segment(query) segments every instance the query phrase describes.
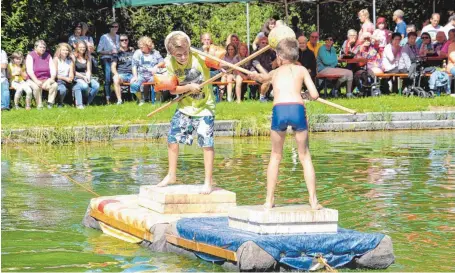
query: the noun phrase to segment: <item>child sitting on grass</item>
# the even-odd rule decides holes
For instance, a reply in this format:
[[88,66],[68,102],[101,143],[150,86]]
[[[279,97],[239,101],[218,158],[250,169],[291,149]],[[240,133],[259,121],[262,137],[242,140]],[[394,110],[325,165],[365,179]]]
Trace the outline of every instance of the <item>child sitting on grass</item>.
[[255,72],[250,77],[258,81],[263,82],[271,81],[274,91],[273,112],[272,117],[271,132],[272,150],[267,172],[267,192],[265,208],[272,208],[274,205],[274,194],[278,178],[278,169],[282,156],[283,147],[288,126],[291,126],[295,133],[295,138],[297,143],[299,158],[303,167],[305,180],[309,194],[309,202],[312,209],[321,209],[322,207],[318,202],[316,194],[316,179],[308,144],[308,128],[305,111],[304,102],[301,95],[302,83],[304,82],[311,98],[316,100],[319,96],[311,77],[306,68],[302,66],[294,64],[298,59],[299,55],[298,41],[293,38],[287,38],[280,41],[276,49],[278,68],[267,74],[263,73],[259,74]]
[[210,71],[205,62],[198,54],[190,52],[191,41],[187,35],[180,31],[174,31],[169,34],[165,40],[165,46],[170,56],[166,58],[165,62],[169,77],[176,76],[180,84],[171,93],[177,95],[183,94],[189,92],[194,93],[180,101],[171,122],[168,138],[168,154],[169,168],[167,176],[156,186],[165,186],[176,181],[177,162],[179,149],[179,143],[191,145],[193,141],[192,132],[196,130],[198,137],[198,145],[203,148],[204,158],[205,178],[204,185],[201,191],[202,194],[209,194],[212,190],[212,179],[214,156],[214,131],[215,99],[211,85],[206,85],[201,89],[200,84],[210,78]]
[[10,78],[11,86],[15,91],[14,99],[15,109],[20,109],[19,102],[24,91],[26,94],[26,110],[30,110],[31,108],[32,90],[26,81],[28,78],[23,61],[23,56],[22,52],[14,52],[11,56],[11,61],[8,65],[8,75]]

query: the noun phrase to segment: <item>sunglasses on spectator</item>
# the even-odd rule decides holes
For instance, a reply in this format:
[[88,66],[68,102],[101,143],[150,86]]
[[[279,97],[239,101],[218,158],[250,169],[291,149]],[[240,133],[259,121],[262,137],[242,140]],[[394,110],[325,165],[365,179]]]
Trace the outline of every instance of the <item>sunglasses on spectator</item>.
[[326,38],[326,41],[333,41],[333,38]]
[[128,39],[120,39],[121,43],[122,42],[128,41]]

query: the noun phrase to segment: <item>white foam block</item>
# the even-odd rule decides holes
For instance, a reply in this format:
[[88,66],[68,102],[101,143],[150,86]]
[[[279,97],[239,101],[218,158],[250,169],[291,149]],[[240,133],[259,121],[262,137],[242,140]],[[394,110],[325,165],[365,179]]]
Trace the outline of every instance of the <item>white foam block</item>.
[[239,206],[232,209],[228,212],[230,227],[260,234],[292,234],[297,233],[301,234],[308,233],[336,233],[338,225],[338,211],[332,209],[324,208],[320,210],[314,210],[308,205],[292,205],[288,206],[280,206],[270,209],[266,209],[262,206]]
[[183,204],[228,203],[236,203],[236,193],[219,188],[214,188],[210,194],[200,194],[203,185],[171,185],[166,187],[148,186],[141,186],[139,196],[161,204]]

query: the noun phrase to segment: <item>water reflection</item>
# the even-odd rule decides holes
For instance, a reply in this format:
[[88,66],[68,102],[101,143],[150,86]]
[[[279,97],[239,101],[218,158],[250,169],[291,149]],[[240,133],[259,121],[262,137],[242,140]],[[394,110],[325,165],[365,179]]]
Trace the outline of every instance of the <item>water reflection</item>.
[[[80,224],[92,194],[83,189],[81,185],[101,195],[137,194],[140,186],[158,183],[167,173],[167,147],[164,141],[152,142],[133,142],[56,147],[42,146],[2,147],[2,271],[27,271],[32,270],[51,271],[74,270],[127,271],[220,271],[222,267],[169,254],[153,254],[138,246],[124,243],[93,230],[84,228]],[[340,226],[364,231],[386,233],[392,237],[397,257],[396,264],[391,266],[390,271],[455,271],[454,263],[440,261],[453,261],[455,234],[453,225],[455,218],[455,140],[453,131],[346,133],[311,134],[310,146],[317,175],[318,196],[322,205],[339,210]],[[270,153],[269,138],[247,138],[243,139],[217,138],[216,145],[214,180],[217,186],[236,192],[239,205],[262,204],[265,198],[266,170]],[[285,204],[306,203],[308,197],[294,141],[288,138],[280,171],[276,197],[277,203]],[[188,184],[203,183],[203,155],[199,147],[182,147],[178,163],[178,182]],[[420,258],[416,258],[415,253],[426,253]]]

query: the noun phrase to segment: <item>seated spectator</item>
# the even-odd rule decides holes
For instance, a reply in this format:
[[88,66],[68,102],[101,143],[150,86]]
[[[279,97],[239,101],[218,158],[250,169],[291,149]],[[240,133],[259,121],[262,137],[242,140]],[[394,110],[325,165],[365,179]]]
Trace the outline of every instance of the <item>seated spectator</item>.
[[319,33],[317,32],[312,32],[310,35],[310,40],[307,44],[308,49],[315,53],[315,58],[317,58],[319,49],[323,44],[319,42]]
[[422,30],[422,34],[426,32],[427,33],[429,34],[431,38],[431,42],[434,43],[436,42],[436,38],[437,32],[442,31],[443,31],[443,27],[439,25],[440,19],[440,14],[438,13],[433,13],[430,20],[430,24],[426,25]]
[[30,110],[31,108],[32,90],[26,81],[28,78],[25,67],[23,63],[23,56],[22,52],[14,52],[11,56],[11,61],[8,66],[8,77],[10,78],[11,86],[15,91],[14,99],[15,109],[20,109],[19,102],[24,91],[26,94],[26,110]]
[[[357,37],[358,39],[357,33],[358,32],[353,29],[350,29],[347,34],[347,40],[344,41],[341,48],[340,54],[342,58],[345,56],[353,56],[355,55],[354,50],[356,48],[357,44]],[[370,32],[365,32],[368,33]]]
[[134,52],[129,48],[129,37],[125,34],[120,34],[120,46],[119,53],[115,56],[113,60],[111,69],[113,74],[114,87],[115,93],[117,97],[117,105],[123,104],[121,93],[121,89],[120,85],[124,82],[130,83],[131,79],[133,78],[132,69],[132,60]]
[[316,59],[313,52],[307,47],[308,39],[304,36],[300,36],[299,38],[298,36],[299,52],[299,57],[298,62],[308,70],[308,71],[314,80],[317,71],[316,68]]
[[[135,51],[132,61],[132,71],[133,77],[130,82],[132,83],[130,87],[131,93],[135,94],[138,100],[139,106],[142,106],[144,103],[144,99],[142,96],[140,89],[144,82],[153,82],[153,75],[158,72],[160,66],[164,65],[164,59],[158,51],[154,49],[154,44],[151,38],[144,36],[139,39],[138,44],[139,49]],[[152,91],[153,93],[153,86],[151,86]]]
[[386,20],[384,17],[379,17],[376,22],[377,28],[374,32],[373,35],[378,40],[376,40],[378,44],[378,51],[381,56],[387,44],[389,44],[391,40],[391,36],[392,32],[391,31],[387,29],[387,25]]
[[416,45],[417,33],[415,32],[409,32],[407,38],[407,42],[402,48],[402,54],[400,62],[403,64],[399,66],[404,68],[408,71],[410,71],[411,65],[416,62],[417,59],[419,55],[419,52],[417,44]]
[[[239,52],[238,56],[240,61],[248,57],[249,56],[248,51],[248,47],[245,43],[241,43],[239,48]],[[250,87],[249,85],[250,93],[250,99],[252,99],[256,98],[257,90],[257,86],[253,85],[251,85]],[[243,68],[247,70],[251,70],[252,68],[252,62],[250,61],[240,66]],[[242,76],[243,81],[250,79],[249,76],[239,71],[238,70],[238,75]],[[241,98],[243,101],[244,94],[247,90],[246,86],[245,84],[242,88],[242,98]]]
[[[276,55],[274,50],[270,49],[263,53],[257,57],[252,61],[252,68],[261,73],[268,73],[276,67],[275,61],[276,59]],[[267,102],[266,94],[269,90],[270,82],[262,83],[260,87],[260,102]],[[268,37],[261,37],[258,46],[258,50],[259,50],[268,45]]]
[[410,32],[416,32],[416,28],[415,25],[411,24],[410,24],[406,26],[406,37],[401,40],[400,45],[401,46],[403,46],[407,44],[408,38],[409,37],[407,37]]
[[[360,38],[361,36],[362,38],[362,34],[367,33],[373,34],[375,27],[373,23],[372,23],[370,19],[370,15],[367,9],[363,9],[358,12],[358,17],[360,21],[362,24],[362,26],[358,34]],[[360,44],[363,41],[359,41]]]
[[367,59],[367,65],[366,63],[367,70],[372,72],[372,74],[378,74],[383,73],[382,69],[381,60],[379,54],[371,42],[371,34],[367,32],[368,33],[364,33],[362,39],[363,43],[357,46],[355,50],[353,51],[356,53],[355,57],[358,58],[362,58]]
[[455,43],[455,28],[453,29],[451,29],[448,33],[448,39],[444,45],[441,50],[441,53],[445,55],[446,56],[448,56],[448,49],[451,43]]
[[75,59],[75,84],[72,89],[73,91],[77,109],[84,109],[83,101],[83,97],[87,97],[87,101],[86,105],[88,105],[92,102],[96,95],[98,91],[100,86],[98,82],[92,77],[91,70],[91,60],[90,55],[88,51],[87,46],[85,41],[80,41],[76,44]]
[[74,27],[73,35],[70,36],[68,40],[68,44],[69,44],[74,48],[76,47],[76,43],[81,40],[82,40],[81,33],[82,35],[82,25],[81,23],[77,23]]
[[407,33],[406,30],[407,26],[403,19],[404,17],[404,12],[401,10],[395,10],[393,14],[393,20],[396,24],[396,26],[394,32],[396,33],[400,33],[402,38],[403,39],[407,37]]
[[[241,87],[243,79],[236,71],[232,71],[231,73],[224,73],[223,77],[222,78],[222,82],[227,82],[227,98],[228,102],[232,102],[232,92],[233,82],[235,81],[236,86],[235,87],[236,91],[237,103],[241,103]],[[232,43],[226,47],[226,54],[223,59],[228,62],[234,64],[239,62],[240,60],[238,56],[238,54],[236,46]],[[221,91],[220,97],[224,96],[223,95],[223,88],[220,88],[220,93]]]
[[269,18],[264,24],[261,29],[261,30],[257,35],[254,41],[253,40],[252,46],[253,50],[256,50],[258,47],[260,38],[264,37],[268,37],[268,36],[270,32],[276,25],[276,20],[272,18]]
[[348,98],[353,97],[352,92],[353,73],[350,69],[337,68],[338,62],[337,54],[335,49],[333,46],[334,41],[332,35],[327,35],[325,41],[325,45],[320,48],[318,53],[317,62],[318,75],[337,75],[341,76],[338,80],[332,92],[334,97],[338,96],[338,92],[342,83],[346,81],[347,83],[346,94]]
[[451,15],[448,20],[448,22],[444,27],[444,31],[446,35],[446,37],[449,37],[449,32],[451,29],[455,29],[455,15]]
[[1,75],[0,79],[1,87],[1,111],[8,110],[10,109],[10,98],[9,83],[7,78],[7,74],[8,58],[6,53],[2,48],[1,50],[0,62],[1,68]]
[[401,70],[399,66],[402,53],[402,49],[400,46],[401,38],[401,34],[399,33],[393,33],[392,35],[392,39],[391,43],[386,46],[382,57],[382,61],[383,69],[385,73],[396,73],[403,72],[403,70]]
[[55,81],[56,73],[56,69],[53,61],[51,61],[51,56],[46,50],[46,43],[42,40],[37,40],[34,45],[34,50],[29,53],[26,58],[26,70],[29,77],[27,81],[28,85],[32,88],[37,106],[38,110],[43,108],[42,99],[42,91],[44,90],[49,92],[48,97],[48,104],[47,106],[49,109],[53,107],[57,93],[58,84]]
[[447,41],[445,34],[443,31],[439,31],[436,35],[436,43],[433,44],[433,49],[436,54],[441,57],[447,57],[447,53],[443,52],[442,49],[445,44]]
[[[204,52],[209,53],[210,49],[211,44],[212,46],[212,41],[210,33],[205,33],[201,35],[201,41],[202,47],[199,49]],[[213,77],[219,73],[220,73],[220,71],[214,68],[210,68],[210,77]],[[218,85],[213,85],[213,88],[214,94],[219,94],[219,89]],[[217,95],[217,103],[219,100],[219,95]]]
[[63,102],[70,84],[74,81],[74,63],[72,58],[70,57],[71,47],[68,43],[60,43],[57,48],[56,52],[55,52],[53,61],[56,68],[57,73],[58,95],[58,107],[63,107]]
[[109,26],[110,32],[101,36],[97,49],[97,51],[101,56],[101,62],[104,72],[105,79],[104,84],[104,88],[106,99],[106,103],[110,105],[111,81],[111,65],[114,55],[117,54],[120,47],[119,35],[117,33],[120,25],[116,22],[112,22]]
[[298,25],[299,25],[299,17],[295,16],[293,16],[291,20],[291,28],[294,32],[296,35],[296,37],[299,37],[304,35],[304,32],[300,29]]
[[455,78],[455,43],[453,42],[452,42],[449,47],[448,50],[448,59],[447,63],[446,72],[451,74],[453,78],[454,76]]
[[431,38],[428,32],[423,32],[421,36],[422,43],[421,44],[419,51],[419,55],[422,56],[434,56],[435,54],[433,46],[431,42]]

